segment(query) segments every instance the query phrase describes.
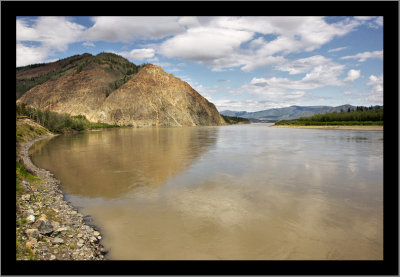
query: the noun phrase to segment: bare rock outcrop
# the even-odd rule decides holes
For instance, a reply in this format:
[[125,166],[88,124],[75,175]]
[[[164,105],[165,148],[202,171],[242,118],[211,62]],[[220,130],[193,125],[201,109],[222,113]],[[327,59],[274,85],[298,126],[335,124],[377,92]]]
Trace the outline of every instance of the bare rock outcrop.
[[218,112],[214,105],[198,93],[187,83],[182,81],[171,74],[167,74],[161,67],[153,65],[146,65],[139,73],[109,96],[100,109],[98,119],[104,122],[121,125],[126,125],[131,124],[135,126],[187,126],[210,125],[223,125],[225,122]]

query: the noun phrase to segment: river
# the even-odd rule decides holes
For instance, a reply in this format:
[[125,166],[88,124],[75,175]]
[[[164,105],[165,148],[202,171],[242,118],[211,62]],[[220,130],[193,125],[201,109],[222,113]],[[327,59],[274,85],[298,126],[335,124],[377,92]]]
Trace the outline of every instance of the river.
[[103,235],[102,243],[110,252],[106,258],[120,260],[355,260],[383,260],[383,131],[324,130],[316,129],[274,128],[267,124],[211,127],[116,129],[59,136],[38,143],[31,148],[33,162],[40,167],[48,169],[60,180],[67,199],[83,213],[91,216]]

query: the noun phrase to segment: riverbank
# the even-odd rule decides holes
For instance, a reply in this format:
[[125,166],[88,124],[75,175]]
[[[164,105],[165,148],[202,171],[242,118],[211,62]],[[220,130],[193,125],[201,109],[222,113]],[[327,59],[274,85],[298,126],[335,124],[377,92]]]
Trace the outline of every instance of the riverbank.
[[35,143],[41,140],[55,136],[51,133],[34,139],[19,143],[17,150],[17,167],[27,176],[32,176],[17,183],[16,206],[17,260],[104,260],[107,252],[101,243],[102,238],[100,232],[94,226],[89,226],[86,222],[86,217],[64,200],[64,196],[60,186],[60,181],[55,178],[49,171],[39,168],[33,164],[29,156],[29,148]]
[[313,125],[315,126],[309,125],[310,126],[294,125],[273,125],[269,127],[284,128],[296,128],[315,129],[326,129],[345,130],[352,130],[371,131],[383,131],[383,126],[335,126],[328,126],[330,125],[324,126],[319,126]]

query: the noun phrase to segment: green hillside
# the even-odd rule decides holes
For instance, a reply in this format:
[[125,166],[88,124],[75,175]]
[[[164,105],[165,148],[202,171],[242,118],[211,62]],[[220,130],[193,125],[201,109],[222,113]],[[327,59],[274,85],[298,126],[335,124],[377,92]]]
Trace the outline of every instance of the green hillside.
[[[81,55],[77,55],[51,63],[35,64],[16,68],[16,99],[20,98],[24,93],[33,87],[44,83],[49,80],[56,80],[64,76],[69,76],[94,67],[99,66],[106,70],[114,76],[114,80],[109,85],[111,91],[116,89],[126,82],[145,65],[135,65],[124,58],[113,53],[104,53],[104,52],[94,56],[87,53]],[[104,67],[105,63],[110,66]]]

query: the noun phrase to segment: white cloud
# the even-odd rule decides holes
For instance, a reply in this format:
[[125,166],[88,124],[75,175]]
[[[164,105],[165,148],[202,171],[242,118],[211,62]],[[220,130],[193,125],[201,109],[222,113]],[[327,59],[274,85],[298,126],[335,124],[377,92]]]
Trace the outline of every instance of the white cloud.
[[48,51],[46,49],[39,47],[27,47],[20,43],[17,43],[17,48],[16,63],[17,67],[28,65],[30,64],[43,63],[48,55]]
[[253,56],[249,55],[250,56],[242,56],[240,60],[244,63],[246,64],[240,68],[245,71],[249,71],[262,67],[270,66],[283,63],[287,60],[282,56],[256,56],[258,55]]
[[375,23],[376,25],[381,27],[382,25],[383,27],[383,18],[384,17],[380,16],[376,18]]
[[155,54],[155,49],[145,48],[143,49],[134,49],[129,52],[124,52],[116,53],[128,59],[135,60],[143,60],[153,58]]
[[286,61],[275,67],[275,68],[279,70],[288,72],[292,75],[302,73],[308,72],[310,71],[317,66],[325,64],[330,64],[331,60],[320,55],[317,55],[309,57],[292,61]]
[[22,19],[17,19],[17,28],[16,32],[17,42],[28,41],[32,41],[41,43],[41,46],[44,47],[55,50],[62,51],[66,50],[70,43],[78,41],[80,36],[86,27],[70,21],[64,17],[39,17],[32,26],[28,26],[27,22]]
[[215,105],[218,111],[228,110],[241,111],[253,112],[263,110],[274,107],[274,108],[288,106],[288,104],[282,104],[277,106],[273,106],[274,104],[268,101],[258,100],[238,100],[218,99],[213,99],[213,101],[212,101]]
[[[70,21],[64,17],[40,17],[35,20],[31,26],[23,19],[17,19],[16,23],[17,27],[16,31],[17,45],[17,66],[25,65],[33,63],[38,63],[45,62],[46,58],[58,51],[65,51],[68,47],[69,44],[79,40],[80,36],[86,27]],[[36,43],[38,45],[31,46],[32,42]]]
[[160,47],[160,53],[168,57],[179,57],[194,61],[202,61],[208,64],[213,64],[213,60],[221,59],[229,55],[235,50],[239,49],[240,44],[249,40],[253,36],[253,32],[243,31],[239,31],[230,29],[203,27],[190,28],[183,34],[176,35],[176,36],[163,42]]
[[[360,25],[360,21],[347,19],[330,25],[321,17],[212,17],[202,21],[197,18],[183,18],[179,21],[187,27],[186,31],[169,39],[161,44],[159,52],[168,57],[177,57],[200,62],[211,67],[215,71],[222,71],[228,68],[240,66],[242,70],[249,71],[260,67],[279,64],[284,61],[283,55],[305,51],[312,51],[331,41],[336,36],[342,36],[354,30],[356,26]],[[273,35],[273,39],[269,40],[262,36],[253,39],[256,33],[263,35]],[[248,43],[248,48],[243,48],[243,43]]]
[[343,59],[358,59],[359,62],[364,62],[368,59],[375,58],[383,59],[383,51],[376,51],[370,52],[366,51],[366,52],[355,54],[357,55],[345,56],[340,58]]
[[[267,66],[285,63],[284,54],[312,51],[331,41],[334,37],[344,35],[355,29],[363,21],[347,18],[335,23],[328,24],[323,17],[179,17],[169,16],[147,17],[131,17],[101,16],[92,18],[93,26],[88,28],[73,22],[67,17],[38,17],[31,26],[22,19],[17,20],[17,38],[18,42],[30,41],[39,42],[41,47],[45,47],[49,55],[55,51],[65,51],[71,42],[83,41],[84,46],[92,47],[94,41],[129,42],[139,39],[168,39],[162,42],[154,42],[141,47],[154,49],[159,53],[171,58],[179,58],[199,62],[211,67],[213,71],[225,71],[239,66],[242,70],[248,71]],[[148,59],[151,53],[137,52],[132,53],[125,51],[125,55],[137,59]]]
[[375,16],[355,16],[354,18],[358,20],[364,22],[362,21],[367,21],[375,18]]
[[362,23],[367,25],[369,27],[375,29],[377,29],[383,26],[383,17],[381,16],[356,16],[354,18]]
[[347,49],[347,47],[338,47],[340,48],[336,48],[328,50],[329,53],[341,51]]
[[344,80],[345,81],[353,81],[357,79],[361,76],[360,71],[361,70],[356,70],[352,69],[348,71],[348,75],[347,76]]
[[313,69],[313,70],[300,80],[293,80],[286,78],[279,78],[273,77],[268,79],[260,78],[253,78],[250,84],[260,87],[263,87],[269,90],[278,89],[306,90],[318,88],[330,85],[336,86],[344,84],[337,78],[342,73],[343,66],[339,65],[329,70],[326,66],[321,65]]
[[381,104],[383,103],[383,74],[379,75],[381,76],[370,75],[369,80],[366,84],[370,86],[370,89],[367,95],[366,100],[380,105]]
[[[301,79],[293,79],[276,77],[266,78],[253,78],[249,83],[244,85],[235,91],[237,93],[247,93],[251,95],[256,95],[261,99],[267,101],[271,107],[279,107],[292,105],[307,100],[321,100],[306,91],[314,89],[321,88],[328,86],[346,86],[346,83],[339,78],[344,72],[345,66],[332,61],[331,59],[319,55],[292,61],[287,61],[281,65],[275,67],[282,71],[286,71],[290,74],[294,74],[305,73]],[[351,78],[356,78],[360,71],[350,71]]]
[[[314,47],[319,47],[321,43],[325,43],[332,39],[335,35],[343,35],[351,31],[356,26],[360,24],[358,22],[349,20],[331,24],[326,23],[323,17],[319,17],[315,16],[311,17],[283,17],[279,16],[277,17],[271,16],[273,17],[218,17],[214,18],[213,22],[216,26],[239,30],[244,30],[264,34],[275,34],[279,36],[290,37],[297,39],[306,44],[306,47],[310,47],[315,43]],[[295,38],[297,34],[299,38]]]
[[343,74],[344,66],[335,62],[328,58],[318,55],[292,61],[288,61],[277,67],[276,68],[282,71],[286,71],[290,74],[308,73],[300,80],[293,80],[285,78],[277,78],[263,79],[268,86],[276,88],[276,87],[288,89],[296,89],[305,90],[328,86],[328,85],[341,86],[345,84],[338,78]]
[[117,41],[127,42],[137,38],[142,39],[159,39],[182,32],[184,29],[178,22],[179,17],[169,17],[165,16],[151,17],[127,17],[106,16],[102,17],[93,17],[92,20],[95,24],[85,32],[84,37],[87,40],[92,40],[94,41],[99,40],[116,42]]
[[87,42],[83,42],[82,45],[85,46],[90,47],[94,47],[95,46],[93,42],[89,41],[85,41]]
[[181,17],[180,19],[179,17],[178,23],[181,25],[189,27],[197,27],[201,25],[197,17]]
[[360,24],[350,20],[346,20],[331,24],[326,23],[322,17],[272,17],[271,20],[268,16],[265,20],[271,22],[273,33],[279,35],[276,39],[268,43],[263,45],[259,51],[270,54],[274,54],[279,52],[288,53],[304,51],[308,52],[317,49],[330,41],[336,36],[341,36],[347,34]]

